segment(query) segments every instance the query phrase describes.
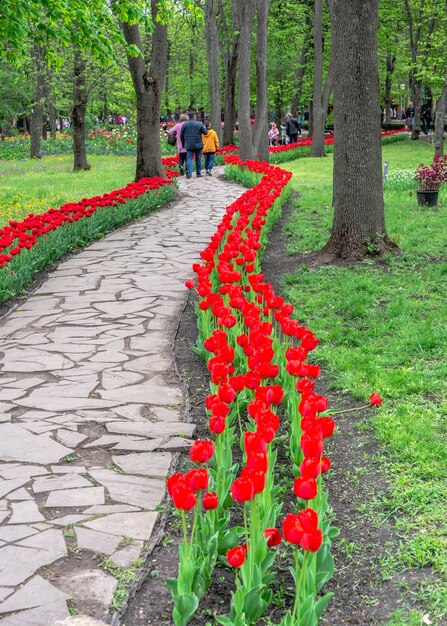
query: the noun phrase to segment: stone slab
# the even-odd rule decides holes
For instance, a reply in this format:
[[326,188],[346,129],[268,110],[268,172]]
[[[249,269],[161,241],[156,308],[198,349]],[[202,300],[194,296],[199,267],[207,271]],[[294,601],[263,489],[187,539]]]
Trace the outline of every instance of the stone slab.
[[49,508],[53,508],[74,507],[78,508],[98,504],[103,504],[105,500],[104,489],[103,487],[87,487],[85,488],[64,490],[62,491],[52,491],[48,497],[44,507]]
[[108,515],[90,522],[86,522],[83,526],[99,531],[117,535],[130,537],[137,540],[146,541],[150,539],[154,527],[159,515],[159,512],[138,512],[136,513],[119,513]]
[[148,476],[167,477],[173,457],[170,453],[156,452],[149,452],[147,453],[136,453],[124,455],[115,455],[111,458],[115,464],[128,474],[138,474]]
[[35,576],[13,595],[11,596],[0,605],[0,613],[6,613],[43,606],[54,602],[58,600],[67,600],[71,597],[64,593],[49,583],[49,582],[38,575]]
[[106,487],[112,500],[153,510],[161,503],[165,495],[165,481],[161,480],[145,478],[139,476],[118,474],[110,470],[91,470],[90,475],[99,483]]
[[75,531],[77,539],[77,544],[79,549],[88,550],[97,553],[105,554],[109,556],[115,552],[120,544],[121,538],[118,536],[81,527],[76,527]]
[[22,461],[28,463],[40,463],[44,465],[57,462],[62,458],[72,453],[72,450],[54,441],[50,437],[43,435],[34,435],[19,425],[18,424],[2,423],[0,426],[0,460],[7,461]]

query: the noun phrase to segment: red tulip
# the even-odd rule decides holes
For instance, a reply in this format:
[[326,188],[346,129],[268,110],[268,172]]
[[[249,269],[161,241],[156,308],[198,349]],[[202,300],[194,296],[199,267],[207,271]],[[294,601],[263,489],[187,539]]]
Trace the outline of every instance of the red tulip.
[[383,401],[383,400],[380,395],[376,392],[374,392],[370,397],[370,399],[369,400],[371,405],[375,406],[379,406]]
[[212,510],[217,508],[219,503],[217,494],[213,492],[207,492],[203,497],[202,503],[205,510]]
[[313,478],[309,478],[297,477],[294,482],[294,492],[297,497],[306,500],[310,500],[316,497],[318,491],[317,486],[316,480]]
[[214,453],[214,446],[212,440],[198,440],[193,443],[190,449],[190,458],[192,462],[202,463],[206,463],[210,459],[211,459]]
[[230,490],[233,499],[238,502],[243,502],[252,500],[255,494],[255,490],[253,482],[250,477],[246,476],[242,476],[234,480]]
[[246,559],[247,549],[245,545],[243,546],[237,546],[227,551],[227,560],[230,566],[234,568],[238,568],[242,566]]
[[174,489],[171,495],[174,505],[177,509],[184,510],[189,510],[193,508],[197,502],[197,500],[193,490],[185,486],[181,487],[181,486]]
[[204,468],[200,468],[198,469],[194,469],[188,472],[185,478],[191,489],[195,491],[203,490],[207,488],[209,479],[207,470]]
[[266,538],[268,547],[274,547],[280,544],[282,540],[282,537],[280,531],[275,528],[269,528],[265,530],[264,531],[264,535]]

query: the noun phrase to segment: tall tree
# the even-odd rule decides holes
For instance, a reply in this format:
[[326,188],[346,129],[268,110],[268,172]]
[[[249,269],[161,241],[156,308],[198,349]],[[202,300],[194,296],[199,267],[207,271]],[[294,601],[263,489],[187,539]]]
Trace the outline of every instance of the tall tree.
[[35,77],[35,95],[31,113],[30,146],[30,158],[41,158],[41,144],[44,119],[44,103],[46,92],[46,86],[45,82],[46,72],[44,53],[44,47],[35,42],[32,49],[33,73]]
[[393,52],[388,52],[386,62],[386,68],[385,91],[384,97],[385,105],[385,122],[391,122],[392,116],[391,104],[392,100],[391,98],[392,78],[395,66],[396,60],[396,56]]
[[[321,157],[325,155],[324,144],[324,138],[325,120],[332,86],[333,70],[331,60],[329,63],[329,67],[324,89],[323,88],[323,0],[315,0],[314,5],[314,73],[312,111],[312,140],[311,157]],[[329,3],[329,9],[332,6],[331,1]]]
[[[242,160],[253,159],[262,152],[263,159],[268,159],[267,139],[268,127],[268,99],[267,76],[267,25],[269,0],[240,0],[239,4],[240,16],[240,49],[238,63],[238,122],[240,155]],[[256,14],[257,18],[256,73],[256,109],[254,127],[251,126],[250,80],[251,56],[251,49],[254,21]]]
[[437,102],[435,118],[435,157],[443,156],[444,152],[444,123],[447,107],[447,68],[446,70],[445,79],[443,89],[440,97]]
[[219,75],[219,64],[218,31],[216,15],[217,11],[217,0],[206,0],[205,13],[205,29],[207,48],[208,76],[209,80],[210,106],[210,113],[211,123],[213,128],[217,134],[220,142],[222,141],[221,118],[221,95]]
[[86,61],[81,51],[76,50],[74,54],[73,81],[73,105],[71,115],[73,127],[73,147],[74,163],[73,167],[74,171],[90,169],[87,159],[85,139],[86,139],[85,116],[87,105],[87,95],[85,71],[86,67]]
[[236,88],[238,59],[240,46],[240,28],[239,9],[237,0],[231,0],[231,30],[229,26],[224,5],[223,0],[218,0],[218,9],[219,25],[223,41],[222,54],[225,63],[224,114],[223,145],[229,145],[234,142],[233,135],[233,131],[236,119]]
[[135,181],[145,177],[163,176],[164,172],[161,159],[160,128],[160,116],[161,96],[166,70],[168,40],[167,39],[167,26],[158,19],[158,8],[156,0],[151,0],[151,14],[153,25],[150,41],[151,53],[150,63],[148,65],[143,56],[143,46],[138,22],[121,21],[121,25],[124,36],[128,46],[139,51],[139,55],[128,54],[128,64],[134,87],[136,98],[137,118],[136,122],[137,130],[137,157]]
[[380,112],[380,93],[377,51],[377,32],[378,0],[333,0],[332,37],[334,68],[334,96],[335,128],[333,188],[334,219],[330,238],[320,254],[319,261],[326,262],[339,258],[350,259],[362,258],[373,249],[379,254],[387,250],[395,250],[395,246],[388,238],[385,227],[382,172],[381,167]]
[[410,0],[404,0],[404,4],[406,12],[408,24],[411,59],[411,64],[409,74],[410,97],[414,105],[414,115],[413,126],[411,136],[411,140],[418,140],[421,130],[420,123],[421,119],[420,115],[421,111],[423,82],[420,73],[421,66],[425,65],[429,51],[429,42],[434,30],[436,22],[436,16],[431,9],[435,8],[425,0],[420,0],[414,8]]

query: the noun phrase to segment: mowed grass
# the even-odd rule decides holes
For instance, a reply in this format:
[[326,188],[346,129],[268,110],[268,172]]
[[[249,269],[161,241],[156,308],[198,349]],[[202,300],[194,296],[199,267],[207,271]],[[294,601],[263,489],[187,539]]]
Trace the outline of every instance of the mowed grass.
[[51,208],[57,208],[64,203],[106,193],[124,186],[134,179],[135,156],[89,156],[90,171],[72,172],[72,155],[63,156],[47,157],[41,160],[13,161],[0,161],[0,227],[12,220],[20,221],[30,213],[42,213]]
[[[390,491],[380,495],[380,507],[371,507],[379,522],[381,516],[396,516],[396,528],[401,537],[401,550],[385,557],[383,575],[390,576],[409,568],[423,568],[418,597],[434,625],[447,624],[447,199],[447,189],[442,190],[438,208],[418,207],[411,177],[408,181],[398,172],[412,170],[421,162],[431,162],[434,148],[421,142],[402,142],[383,147],[383,158],[389,161],[389,179],[385,187],[387,231],[403,250],[400,257],[389,256],[379,263],[369,260],[348,267],[328,266],[313,269],[299,264],[295,273],[284,278],[287,298],[296,306],[298,318],[309,326],[321,340],[315,356],[331,375],[333,387],[364,401],[375,390],[383,396],[384,402],[371,419],[375,432],[384,448],[383,466],[390,483]],[[302,254],[317,250],[323,246],[329,235],[332,217],[332,155],[322,159],[300,159],[287,167],[294,173],[293,185],[301,195],[286,230],[290,237],[289,254]],[[422,614],[418,611],[395,616],[390,624],[422,624]]]

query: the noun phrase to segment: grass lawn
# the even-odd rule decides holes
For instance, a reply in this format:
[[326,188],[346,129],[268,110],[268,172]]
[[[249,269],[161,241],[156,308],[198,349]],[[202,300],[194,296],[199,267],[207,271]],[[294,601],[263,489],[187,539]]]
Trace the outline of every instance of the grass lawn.
[[91,167],[90,171],[72,172],[72,155],[64,155],[35,160],[20,161],[16,160],[0,161],[0,227],[12,219],[20,221],[30,213],[43,213],[50,207],[56,208],[67,202],[102,194],[122,187],[133,180],[135,167],[135,156],[88,156]]
[[[418,207],[412,181],[402,171],[412,171],[421,162],[431,162],[434,147],[410,141],[383,146],[383,156],[389,163],[389,178],[385,186],[386,219],[388,232],[402,249],[402,256],[385,258],[379,265],[371,260],[349,267],[328,266],[310,270],[306,265],[297,266],[297,272],[284,278],[287,297],[296,305],[300,321],[308,325],[322,339],[315,357],[331,375],[333,387],[365,401],[376,390],[385,400],[372,419],[373,427],[386,452],[383,456],[384,471],[390,480],[390,491],[380,501],[366,506],[379,524],[381,516],[395,515],[397,531],[402,538],[400,551],[387,556],[383,564],[383,576],[392,576],[407,568],[432,568],[437,574],[430,579],[421,578],[419,598],[430,613],[432,624],[446,624],[447,614],[447,262],[447,188],[442,190],[438,207],[429,209]],[[290,239],[289,254],[300,254],[318,250],[327,240],[331,225],[332,172],[333,160],[331,155],[322,159],[304,159],[282,166],[294,173],[293,184],[301,196],[287,228]],[[396,615],[393,626],[422,624],[422,613]]]

